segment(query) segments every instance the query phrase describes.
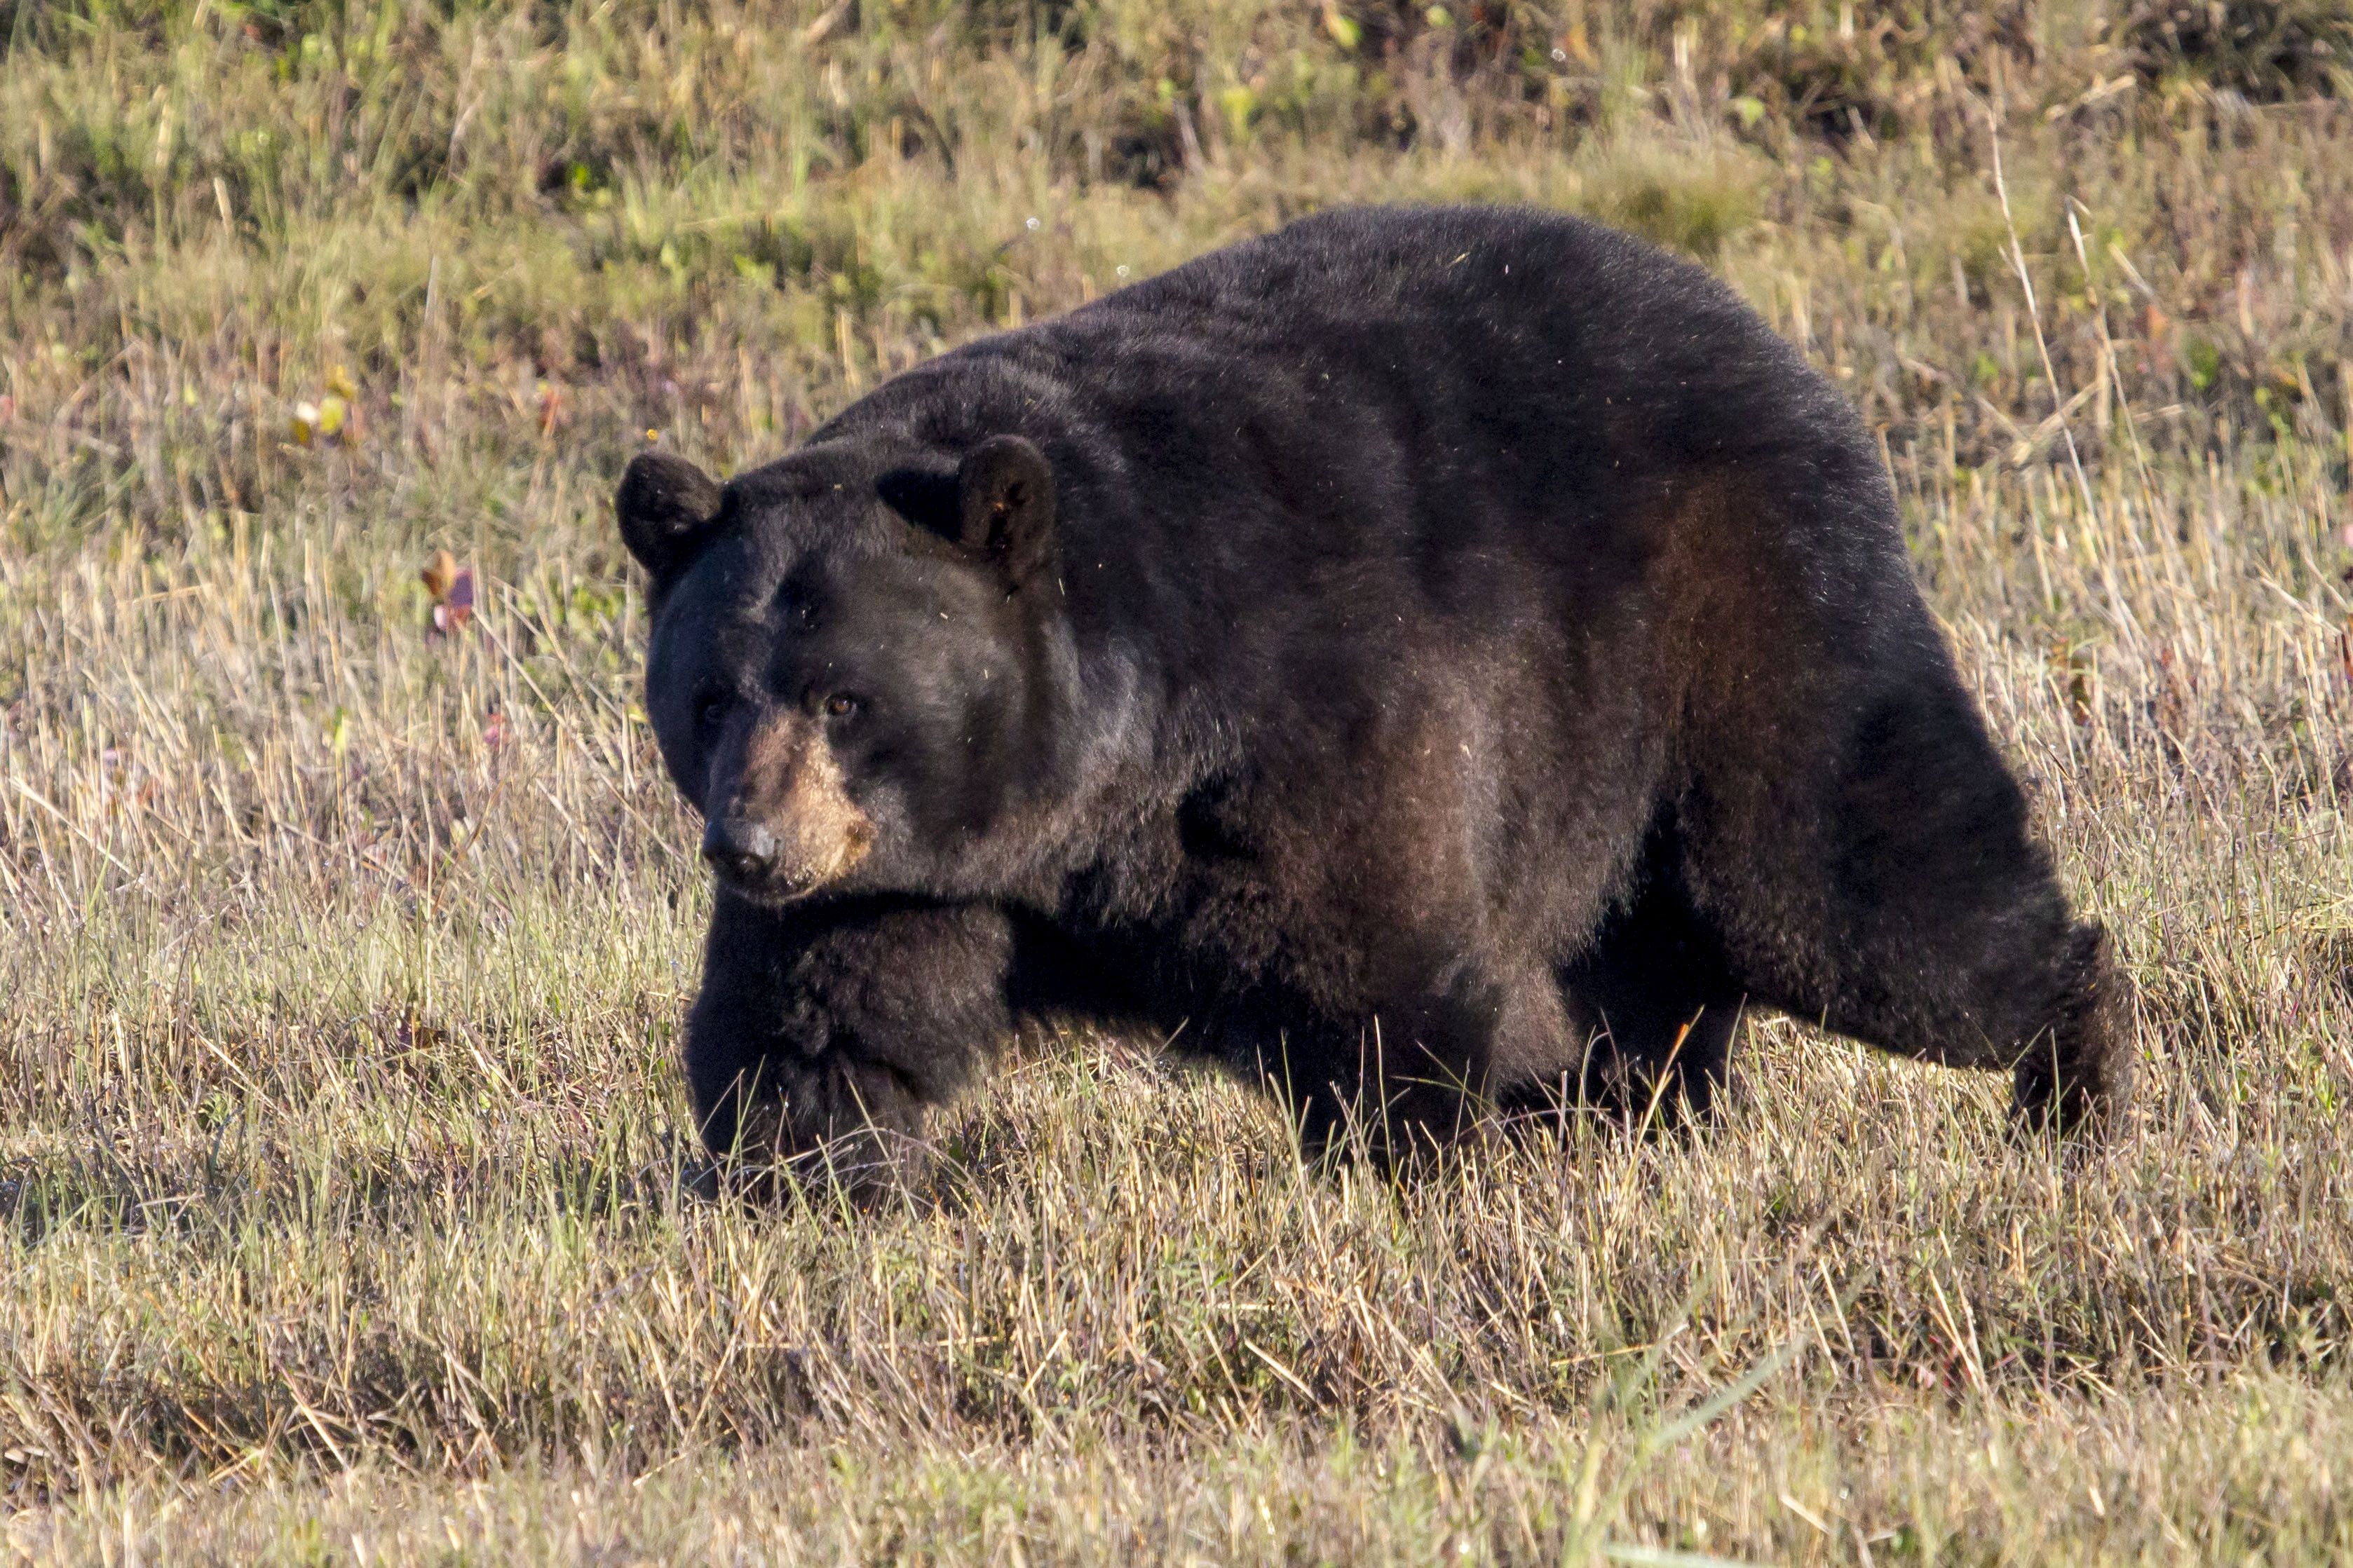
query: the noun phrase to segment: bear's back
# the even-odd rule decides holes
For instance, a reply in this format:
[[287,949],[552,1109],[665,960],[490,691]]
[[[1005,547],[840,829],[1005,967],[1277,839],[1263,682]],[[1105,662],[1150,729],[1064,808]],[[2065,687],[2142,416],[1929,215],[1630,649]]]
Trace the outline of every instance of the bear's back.
[[[1728,561],[1765,543],[1790,592],[1866,604],[1910,595],[1908,570],[1876,452],[1844,400],[1732,291],[1694,265],[1599,225],[1528,208],[1336,209],[1198,258],[1065,315],[973,342],[896,378],[816,437],[959,451],[1008,430],[1045,450],[1065,493],[1057,511],[1065,606],[1082,645],[1130,647],[1176,685],[1347,660],[1352,681],[1415,641],[1472,642],[1641,610],[1668,516],[1771,538],[1726,539]],[[1709,486],[1727,499],[1702,518],[1679,500]]]
[[1224,358],[1199,363],[1206,381],[1234,386],[1239,364],[1284,370],[1322,361],[1398,368],[1426,386],[1452,387],[1462,415],[1511,423],[1513,405],[1541,405],[1554,419],[1594,420],[1650,450],[1697,457],[1819,440],[1826,422],[1842,435],[1856,423],[1840,397],[1728,288],[1698,266],[1634,237],[1575,216],[1521,207],[1339,208],[1299,220],[1268,236],[1211,253],[1037,329],[1042,339],[1062,338],[1069,369],[1115,382],[1118,344],[1175,338]]

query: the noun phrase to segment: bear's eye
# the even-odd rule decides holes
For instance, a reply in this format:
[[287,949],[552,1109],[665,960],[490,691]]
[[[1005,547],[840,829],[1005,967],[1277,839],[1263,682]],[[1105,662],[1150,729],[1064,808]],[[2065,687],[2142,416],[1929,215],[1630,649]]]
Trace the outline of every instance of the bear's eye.
[[707,734],[716,729],[724,717],[731,703],[731,697],[724,689],[710,689],[695,698],[693,709],[694,721],[699,731]]
[[827,697],[822,703],[822,710],[828,717],[836,719],[846,719],[857,713],[861,707],[860,699],[847,693],[836,693]]

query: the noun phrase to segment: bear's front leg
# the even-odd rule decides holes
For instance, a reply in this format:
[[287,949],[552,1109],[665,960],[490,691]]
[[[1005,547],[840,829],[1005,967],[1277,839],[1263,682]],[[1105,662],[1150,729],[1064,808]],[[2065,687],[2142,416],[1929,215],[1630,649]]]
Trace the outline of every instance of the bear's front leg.
[[980,1063],[1009,1039],[1014,1024],[1006,992],[1014,952],[1013,927],[1004,911],[986,904],[941,905],[903,899],[858,898],[771,909],[749,903],[722,889],[708,932],[702,987],[687,1021],[684,1058],[699,1131],[721,1165],[764,1172],[784,1162],[803,1163],[854,1187],[884,1176],[919,1144],[926,1109],[951,1097]]
[[1398,989],[1395,1002],[1335,1024],[1304,1014],[1276,1025],[1276,1050],[1261,1052],[1260,1073],[1283,1101],[1307,1150],[1319,1155],[1353,1146],[1399,1174],[1422,1170],[1464,1139],[1487,1136],[1491,1109],[1525,1109],[1531,1085],[1542,1085],[1576,1061],[1567,1014],[1546,970],[1501,954],[1445,958],[1420,986]]

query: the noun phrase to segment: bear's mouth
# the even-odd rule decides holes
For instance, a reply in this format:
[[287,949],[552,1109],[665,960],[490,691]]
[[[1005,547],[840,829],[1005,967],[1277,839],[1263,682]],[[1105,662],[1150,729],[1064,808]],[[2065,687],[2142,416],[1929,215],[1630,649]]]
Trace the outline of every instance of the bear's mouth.
[[744,878],[722,872],[715,874],[715,881],[733,896],[745,902],[765,908],[782,908],[801,900],[820,890],[824,884],[816,880],[793,880],[773,878]]
[[822,858],[791,868],[776,867],[746,873],[722,867],[713,869],[716,882],[735,897],[761,907],[781,908],[834,888],[866,858],[873,842],[871,828],[842,834]]
[[722,871],[714,873],[714,880],[719,887],[742,901],[767,908],[780,908],[795,902],[816,891],[818,885],[813,881],[798,882],[766,877],[747,878]]

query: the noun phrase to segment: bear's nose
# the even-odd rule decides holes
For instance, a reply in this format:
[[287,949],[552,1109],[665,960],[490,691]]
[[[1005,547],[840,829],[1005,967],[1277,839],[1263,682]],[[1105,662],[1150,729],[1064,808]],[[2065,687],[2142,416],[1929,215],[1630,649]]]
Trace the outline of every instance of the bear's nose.
[[776,837],[767,827],[758,823],[732,818],[712,819],[707,826],[701,854],[717,871],[737,881],[747,882],[758,880],[774,866],[777,850]]

